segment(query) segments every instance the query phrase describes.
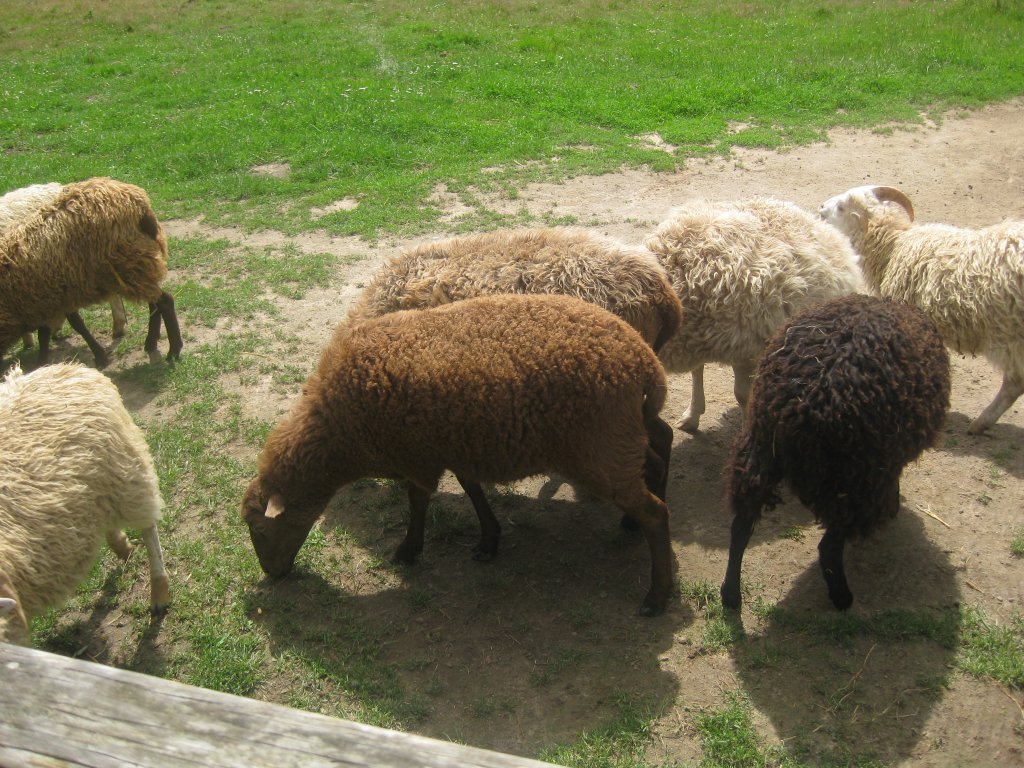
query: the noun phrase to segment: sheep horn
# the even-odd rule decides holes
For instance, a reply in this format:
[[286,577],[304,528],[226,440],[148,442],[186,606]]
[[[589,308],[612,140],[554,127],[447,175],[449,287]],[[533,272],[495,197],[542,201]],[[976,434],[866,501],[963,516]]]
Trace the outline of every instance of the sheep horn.
[[879,186],[873,188],[872,192],[878,200],[895,202],[906,210],[912,222],[914,219],[914,211],[913,206],[909,198],[900,190],[894,187],[888,186]]
[[274,494],[269,498],[265,514],[269,518],[275,518],[281,515],[285,510],[285,505],[283,497],[279,494]]

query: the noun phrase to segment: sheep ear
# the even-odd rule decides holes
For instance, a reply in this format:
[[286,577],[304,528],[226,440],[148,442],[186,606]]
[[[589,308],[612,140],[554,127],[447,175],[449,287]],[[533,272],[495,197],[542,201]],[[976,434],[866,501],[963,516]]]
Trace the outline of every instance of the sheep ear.
[[909,198],[900,190],[894,187],[888,186],[879,186],[872,189],[873,193],[878,200],[895,202],[906,210],[912,222],[914,219],[914,211],[913,206]]
[[13,612],[17,607],[17,601],[11,598],[0,597],[0,616],[4,616]]
[[285,505],[283,497],[279,494],[273,494],[268,501],[265,516],[269,518],[275,518],[281,515],[285,510]]

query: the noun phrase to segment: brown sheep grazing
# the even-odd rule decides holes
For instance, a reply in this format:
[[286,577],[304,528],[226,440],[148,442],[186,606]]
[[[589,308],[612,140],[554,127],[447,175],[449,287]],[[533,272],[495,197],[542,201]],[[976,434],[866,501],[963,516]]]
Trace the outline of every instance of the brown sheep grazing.
[[665,374],[653,351],[629,325],[603,309],[570,297],[509,295],[476,298],[433,309],[393,313],[355,325],[341,324],[322,354],[317,370],[308,378],[298,403],[271,431],[260,457],[258,474],[246,490],[241,508],[263,571],[278,578],[290,572],[297,553],[330,498],[341,486],[367,476],[406,479],[411,512],[408,533],[395,554],[400,562],[411,563],[422,550],[427,504],[445,470],[451,471],[469,493],[482,527],[477,553],[486,558],[496,553],[501,528],[478,486],[483,482],[504,482],[556,471],[616,505],[644,531],[651,553],[651,585],[640,610],[645,616],[662,613],[672,588],[672,555],[664,496],[673,430],[658,415],[667,394]]
[[65,185],[52,203],[0,234],[0,268],[4,279],[0,283],[0,354],[26,331],[39,330],[39,362],[48,362],[49,324],[62,314],[85,339],[101,368],[108,357],[77,314],[80,308],[116,297],[149,303],[150,315],[145,351],[155,354],[162,322],[166,324],[170,348],[168,360],[179,358],[182,342],[172,296],[159,287],[167,272],[167,241],[144,190],[136,186],[111,179],[99,178]]
[[899,483],[903,467],[935,443],[949,406],[950,380],[948,355],[935,325],[922,312],[907,305],[858,294],[827,302],[794,315],[769,341],[757,369],[744,428],[735,445],[729,467],[728,503],[734,513],[727,571],[721,590],[722,603],[731,609],[740,607],[740,566],[755,523],[764,507],[772,508],[781,500],[775,490],[784,479],[825,530],[818,547],[820,563],[832,603],[842,611],[854,601],[842,565],[846,538],[866,535],[897,513],[900,505]]

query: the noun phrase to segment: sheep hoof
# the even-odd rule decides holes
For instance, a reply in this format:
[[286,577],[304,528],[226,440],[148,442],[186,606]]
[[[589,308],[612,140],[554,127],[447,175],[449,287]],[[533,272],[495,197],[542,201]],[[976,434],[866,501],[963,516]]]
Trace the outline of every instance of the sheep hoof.
[[639,523],[630,515],[624,514],[620,520],[620,526],[622,530],[631,533],[635,533],[641,530]]
[[721,602],[725,608],[735,610],[739,609],[741,605],[741,595],[739,589],[730,587],[723,583],[720,590]]
[[676,427],[680,430],[690,434],[696,434],[699,430],[699,417],[696,418],[692,417],[686,417],[677,423]]
[[472,553],[472,559],[477,562],[490,562],[496,559],[497,553],[495,549],[488,550],[478,545],[479,546],[474,547]]
[[985,433],[992,425],[983,421],[980,418],[973,421],[967,428],[967,433],[973,435],[979,435]]
[[848,590],[838,594],[830,592],[829,596],[835,608],[842,611],[849,609],[853,602],[853,594]]
[[661,599],[653,598],[648,594],[645,598],[639,610],[639,615],[645,617],[654,617],[662,615],[665,610],[667,599]]
[[393,557],[393,561],[405,565],[411,565],[415,564],[416,558],[419,552],[407,547],[403,544],[398,547]]

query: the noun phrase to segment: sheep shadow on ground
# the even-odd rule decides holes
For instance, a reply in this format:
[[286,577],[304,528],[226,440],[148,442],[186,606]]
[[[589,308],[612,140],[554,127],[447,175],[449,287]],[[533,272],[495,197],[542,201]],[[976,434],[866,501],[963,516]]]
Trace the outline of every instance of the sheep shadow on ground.
[[[904,508],[893,522],[862,542],[847,545],[846,569],[856,601],[847,613],[832,608],[818,564],[813,558],[791,582],[781,571],[789,563],[775,554],[776,544],[755,536],[745,562],[746,606],[756,605],[759,597],[766,600],[753,616],[745,610],[741,617],[749,629],[731,649],[741,682],[753,705],[770,720],[778,737],[785,740],[789,753],[814,763],[843,764],[853,757],[871,756],[885,764],[898,762],[930,748],[921,742],[928,718],[949,684],[960,628],[960,593],[949,557],[927,537],[921,519]],[[769,584],[769,572],[782,582]]]
[[[119,569],[110,572],[98,589],[100,597],[92,603],[89,611],[80,615],[73,621],[62,625],[58,633],[50,636],[47,642],[38,644],[41,649],[63,655],[126,668],[152,675],[163,676],[167,674],[167,666],[159,640],[164,616],[151,617],[137,644],[129,656],[118,657],[117,649],[123,649],[123,638],[133,633],[132,620],[126,613],[128,603],[136,598],[148,601],[149,579],[143,575],[131,589],[125,589],[122,573]],[[145,557],[144,552],[133,552],[133,558]]]
[[935,449],[957,456],[973,456],[993,462],[1016,478],[1024,478],[1024,429],[1017,425],[1003,421],[998,422],[985,432],[979,435],[968,434],[967,429],[974,417],[952,410],[948,415],[942,439]]
[[404,729],[443,739],[471,739],[473,746],[533,754],[615,720],[624,698],[655,708],[674,700],[679,687],[674,676],[659,668],[659,657],[672,647],[674,634],[694,617],[688,606],[672,599],[664,616],[646,620],[636,615],[649,578],[648,550],[643,538],[620,532],[616,507],[556,500],[544,503],[509,492],[488,492],[505,533],[496,560],[482,563],[470,559],[478,533],[476,517],[461,492],[440,491],[432,502],[425,549],[414,566],[391,564],[391,554],[405,533],[405,494],[402,486],[365,481],[339,492],[319,526],[324,541],[300,556],[293,574],[280,581],[264,580],[249,592],[249,614],[270,631],[275,655],[284,651],[311,660],[370,710],[392,712]]

